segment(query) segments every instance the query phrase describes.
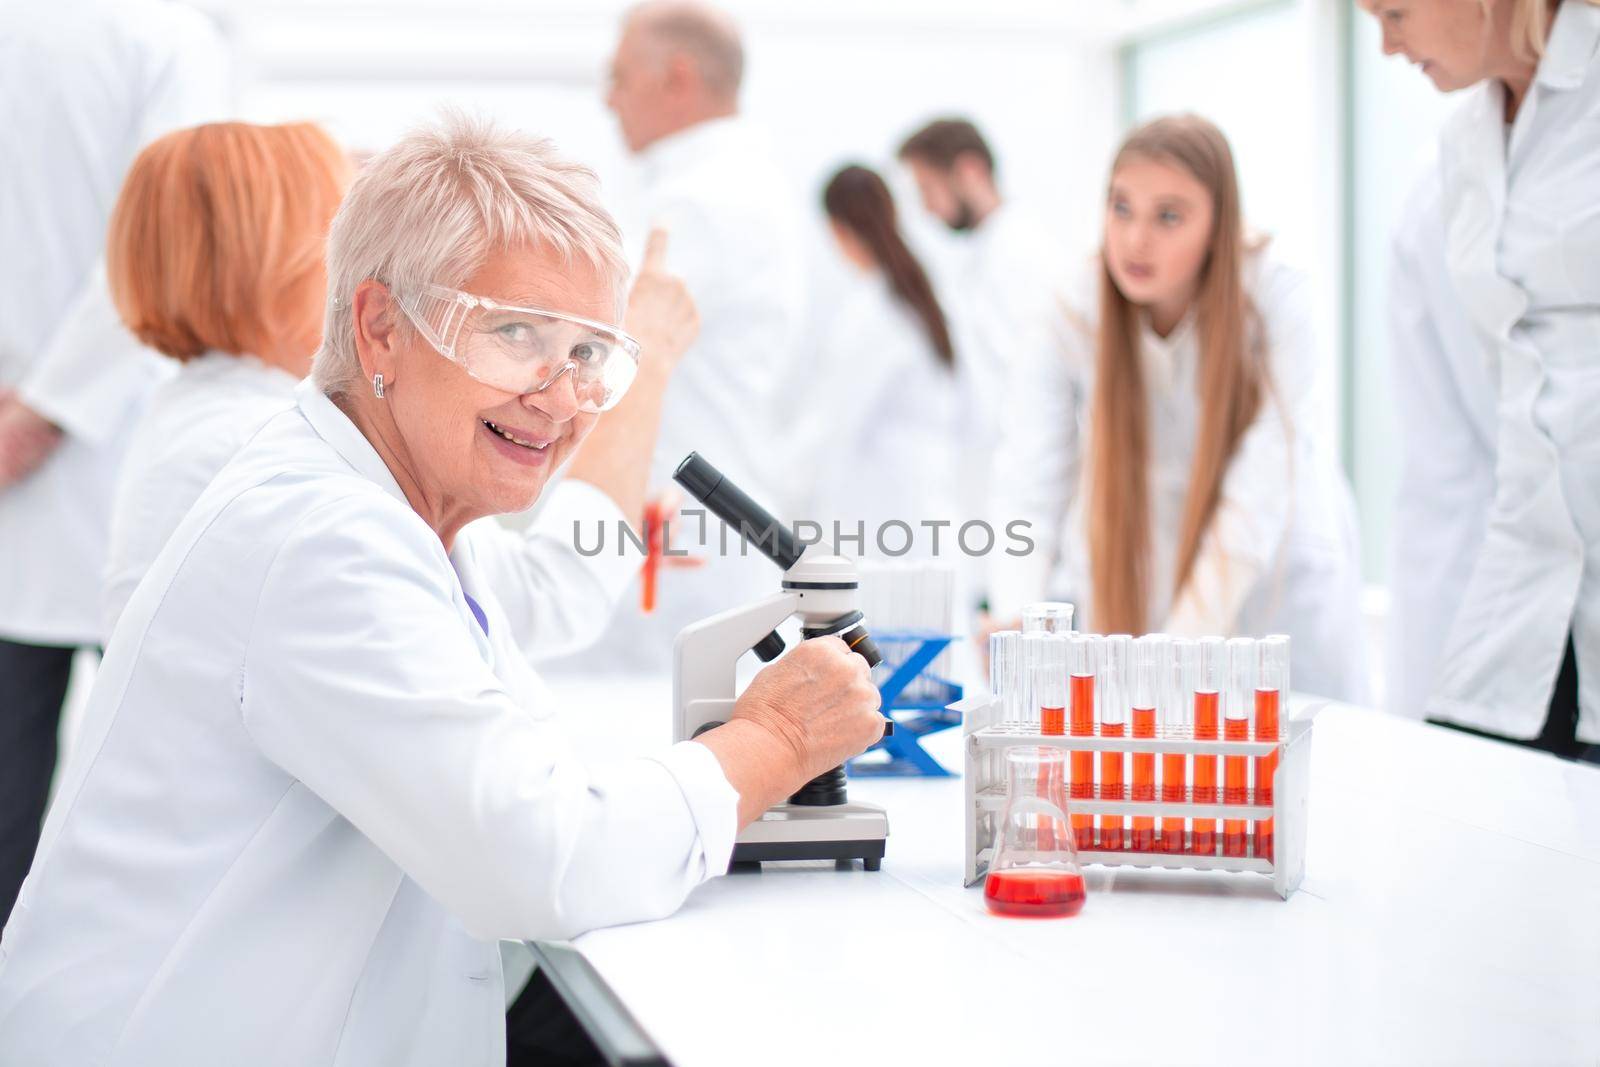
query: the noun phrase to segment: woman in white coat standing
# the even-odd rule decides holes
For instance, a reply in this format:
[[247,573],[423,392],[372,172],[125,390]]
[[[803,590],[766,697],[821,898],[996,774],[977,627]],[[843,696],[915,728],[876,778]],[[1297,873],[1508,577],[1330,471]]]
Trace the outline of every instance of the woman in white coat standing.
[[990,583],[996,617],[1013,618],[1025,601],[1059,596],[1079,603],[1086,630],[1135,633],[1157,630],[1187,635],[1287,633],[1293,637],[1296,688],[1349,701],[1366,698],[1352,501],[1329,442],[1320,433],[1328,363],[1310,309],[1307,279],[1245,239],[1232,154],[1222,132],[1201,117],[1181,116],[1155,120],[1131,133],[1113,161],[1106,204],[1103,248],[1087,291],[1069,298],[1064,352],[1036,362],[1033,373],[1015,382],[995,479],[1000,521],[1031,521],[1036,550],[1022,558],[999,556]]
[[[1396,526],[1395,611],[1390,660],[1396,690],[1434,721],[1593,760],[1600,740],[1600,4],[1586,0],[1377,0],[1366,5],[1381,21],[1385,52],[1405,54],[1443,91],[1471,88],[1441,135],[1438,170],[1427,176],[1399,242],[1395,353],[1404,470]],[[1442,477],[1440,454],[1477,462],[1464,478]],[[1462,481],[1479,488],[1463,501]]]
[[[408,136],[366,164],[353,183],[329,234],[329,313],[312,376],[211,482],[152,565],[113,632],[72,758],[0,949],[0,1062],[36,1064],[497,1064],[504,1061],[504,986],[497,940],[572,936],[591,927],[668,915],[699,882],[725,871],[737,830],[809,778],[872,744],[884,729],[867,665],[835,637],[806,641],[751,681],[724,725],[650,757],[585,767],[561,736],[555,702],[520,652],[497,594],[457,535],[475,518],[527,509],[601,416],[637,426],[632,455],[647,455],[659,416],[660,388],[624,397],[634,377],[669,373],[615,326],[626,290],[620,237],[587,170],[556,157],[547,143],[458,119]],[[634,462],[627,511],[643,506],[645,464]]]
[[226,45],[205,17],[181,4],[140,0],[63,0],[52,4],[0,3],[0,99],[6,102],[0,132],[0,406],[0,921],[4,920],[32,857],[54,768],[60,717],[75,649],[101,645],[100,592],[114,487],[127,440],[147,398],[166,373],[159,358],[139,346],[117,320],[99,265],[108,217],[124,174],[140,146],[172,128],[227,113]]
[[[954,530],[971,512],[955,495],[960,402],[955,352],[948,323],[927,274],[900,234],[893,196],[879,174],[855,164],[842,169],[827,182],[822,199],[836,245],[858,276],[825,316],[799,390],[798,417],[810,421],[791,468],[808,488],[795,515],[821,524],[828,539],[835,521],[847,537],[864,528],[863,554],[882,555],[876,544],[878,528],[890,519],[905,522],[925,539],[908,554],[928,555],[923,519],[951,521],[941,552],[954,551]],[[890,551],[898,550],[903,537],[889,536]]]

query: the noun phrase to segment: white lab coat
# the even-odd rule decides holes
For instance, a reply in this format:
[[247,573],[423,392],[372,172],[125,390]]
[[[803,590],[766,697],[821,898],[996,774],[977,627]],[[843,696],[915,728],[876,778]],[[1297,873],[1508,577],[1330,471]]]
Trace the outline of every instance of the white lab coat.
[[1475,337],[1448,273],[1437,160],[1421,176],[1403,211],[1395,237],[1389,283],[1390,368],[1399,440],[1399,471],[1392,527],[1390,577],[1391,603],[1387,645],[1386,704],[1394,714],[1423,718],[1451,624],[1465,591],[1464,580],[1480,550],[1494,494],[1496,389],[1483,348]]
[[0,493],[0,637],[33,644],[76,646],[100,642],[100,599],[113,489],[126,442],[144,401],[170,368],[123,329],[96,263],[102,255],[107,223],[125,172],[140,147],[170,129],[224,116],[229,108],[223,42],[205,17],[181,5],[147,0],[65,0],[47,5],[16,3],[0,7],[0,98],[8,102],[0,150],[0,386],[16,388],[23,401],[66,431],[62,442],[34,474]]
[[503,981],[496,939],[563,938],[597,926],[666,916],[699,882],[726,869],[736,829],[737,796],[706,747],[682,742],[654,757],[585,768],[562,738],[551,697],[515,646],[508,619],[467,543],[447,555],[360,431],[309,384],[223,469],[181,524],[124,611],[88,706],[81,745],[69,760],[32,869],[0,944],[0,1061],[34,1067],[139,1064],[489,1065],[503,1063]]
[[[795,517],[817,522],[829,541],[836,521],[848,537],[865,527],[865,544],[844,543],[845,552],[883,557],[875,541],[881,525],[894,519],[909,524],[916,538],[909,559],[932,556],[930,532],[919,525],[924,520],[943,520],[953,524],[941,534],[939,557],[955,556],[956,528],[973,513],[951,476],[959,465],[962,425],[963,384],[954,367],[942,365],[919,318],[894,295],[884,275],[858,276],[826,316],[827,327],[817,338],[795,392],[810,420],[796,442],[794,473],[801,491]],[[898,549],[905,535],[886,534],[888,547]]]
[[[1314,323],[1307,278],[1261,251],[1246,266],[1246,287],[1264,325],[1274,387],[1238,446],[1221,486],[1221,498],[1189,580],[1192,595],[1175,602],[1172,589],[1181,523],[1199,418],[1195,379],[1200,349],[1192,314],[1164,340],[1145,327],[1140,342],[1150,406],[1151,597],[1147,614],[1153,628],[1182,635],[1287,633],[1294,640],[1292,683],[1299,690],[1356,702],[1367,698],[1353,502],[1317,413],[1326,402],[1331,362]],[[1080,451],[1089,439],[1099,268],[1073,289],[1063,341],[1067,354],[1042,361],[1016,384],[995,473],[998,506],[1006,521],[1028,520],[1036,548],[1024,557],[996,554],[991,587],[998,618],[1014,617],[1027,600],[1062,598],[1078,603],[1082,629],[1094,630]]]
[[[779,469],[773,439],[784,431],[777,388],[794,353],[804,302],[803,231],[798,199],[783,175],[768,139],[739,118],[706,121],[651,145],[642,155],[643,203],[631,215],[640,234],[656,224],[669,230],[668,268],[684,280],[699,310],[701,332],[678,366],[667,389],[650,478],[652,490],[675,488],[670,476],[686,455],[696,450],[763,506],[776,510],[779,488],[789,472]],[[736,531],[728,533],[728,555],[722,555],[719,520],[690,518],[673,521],[673,547],[707,558],[707,565],[697,569],[662,569],[656,612],[642,615],[638,586],[626,597],[601,641],[580,659],[584,670],[668,671],[673,637],[686,624],[776,589],[778,570],[754,551],[742,556]],[[707,544],[699,543],[703,522]]]
[[[298,378],[252,357],[210,352],[184,364],[156,393],[131,442],[116,496],[105,596],[105,634],[110,635],[130,596],[195,500],[244,443],[276,413],[291,406]],[[568,479],[550,489],[534,522],[523,533],[507,529],[494,518],[482,518],[463,529],[460,537],[469,540],[485,584],[496,591],[523,653],[533,661],[574,652],[596,639],[637,568],[635,561],[608,552],[585,557],[577,551],[572,524],[616,523],[623,516],[609,496],[586,482]]]
[[1494,496],[1476,558],[1453,579],[1466,585],[1453,615],[1427,706],[1430,715],[1512,737],[1531,738],[1541,730],[1569,632],[1576,650],[1580,685],[1579,739],[1600,743],[1600,7],[1569,1],[1560,5],[1536,77],[1508,135],[1503,118],[1503,89],[1497,80],[1477,86],[1447,124],[1441,139],[1441,186],[1447,260],[1453,287],[1472,325],[1496,392]]

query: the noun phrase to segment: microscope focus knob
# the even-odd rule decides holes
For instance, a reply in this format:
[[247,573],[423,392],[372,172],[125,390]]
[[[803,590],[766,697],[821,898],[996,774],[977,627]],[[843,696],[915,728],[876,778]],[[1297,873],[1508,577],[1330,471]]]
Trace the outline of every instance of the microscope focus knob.
[[770,663],[781,655],[785,648],[785,641],[775,629],[774,631],[770,632],[753,646],[753,650],[763,663]]
[[855,652],[864,658],[870,667],[877,667],[882,661],[882,656],[880,651],[869,635],[865,627],[859,624],[840,635],[847,645]]

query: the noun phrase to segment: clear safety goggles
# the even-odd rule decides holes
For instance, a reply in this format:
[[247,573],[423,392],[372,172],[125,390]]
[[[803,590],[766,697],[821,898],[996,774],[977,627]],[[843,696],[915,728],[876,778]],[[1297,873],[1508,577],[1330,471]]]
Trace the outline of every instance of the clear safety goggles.
[[579,409],[588,412],[606,411],[620,400],[636,376],[640,349],[638,341],[610,325],[546,309],[515,306],[443,286],[429,285],[400,299],[400,306],[426,340],[444,357],[458,364],[473,378],[496,389],[522,394],[542,392],[570,371]]

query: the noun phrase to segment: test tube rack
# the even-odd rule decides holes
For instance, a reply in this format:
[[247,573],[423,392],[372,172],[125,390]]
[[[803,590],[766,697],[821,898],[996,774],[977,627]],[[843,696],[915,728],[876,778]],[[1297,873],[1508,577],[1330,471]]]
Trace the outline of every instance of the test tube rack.
[[1232,756],[1265,757],[1276,747],[1279,753],[1271,804],[1258,804],[1253,789],[1244,804],[1212,803],[1134,799],[1068,798],[1071,814],[1141,816],[1197,819],[1247,819],[1252,834],[1257,820],[1274,819],[1273,858],[1187,852],[1078,850],[1079,863],[1112,866],[1256,872],[1271,876],[1277,894],[1285,900],[1299,887],[1304,873],[1311,738],[1314,717],[1324,702],[1292,704],[1280,741],[1208,740],[1160,735],[1152,738],[1044,735],[1035,723],[1002,721],[1002,703],[994,697],[971,697],[950,706],[962,714],[965,757],[964,886],[983,881],[994,852],[996,830],[1006,801],[1005,749],[1020,746],[1051,746],[1073,751],[1140,753],[1181,753],[1194,756]]

